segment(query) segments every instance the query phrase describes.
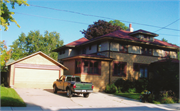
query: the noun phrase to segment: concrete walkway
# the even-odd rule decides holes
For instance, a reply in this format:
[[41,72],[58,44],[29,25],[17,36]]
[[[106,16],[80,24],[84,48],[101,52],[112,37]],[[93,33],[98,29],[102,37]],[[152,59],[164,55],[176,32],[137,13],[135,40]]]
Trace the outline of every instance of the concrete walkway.
[[56,94],[52,93],[52,90],[34,89],[15,89],[16,91],[21,97],[25,102],[27,105],[27,107],[1,107],[1,111],[114,111],[131,110],[135,110],[142,111],[147,110],[151,111],[167,110],[171,110],[175,111],[180,110],[180,104],[162,104],[158,105],[149,103],[143,103],[136,100],[134,100],[110,94],[100,93],[91,93],[89,97],[85,99],[82,95],[78,96],[76,95],[71,98],[66,98],[66,93],[62,92],[58,92],[58,94]]

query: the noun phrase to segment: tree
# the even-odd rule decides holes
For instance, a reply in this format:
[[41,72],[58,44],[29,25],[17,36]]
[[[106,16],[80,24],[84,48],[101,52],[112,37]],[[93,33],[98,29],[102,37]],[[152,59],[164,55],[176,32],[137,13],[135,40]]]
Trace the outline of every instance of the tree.
[[169,58],[164,62],[155,63],[152,65],[151,63],[151,67],[150,70],[151,70],[153,74],[153,78],[150,81],[149,86],[150,90],[152,90],[157,96],[155,97],[158,97],[161,90],[162,91],[170,91],[170,90],[175,93],[178,98],[179,94],[179,63],[172,62],[172,60],[173,59]]
[[98,22],[94,22],[94,24],[88,26],[87,30],[80,31],[82,32],[83,35],[84,33],[85,38],[90,39],[98,37],[112,32],[118,30],[122,29],[121,28],[120,26],[113,25],[110,23],[103,20],[98,20]]
[[13,42],[13,45],[9,46],[12,48],[12,59],[16,60],[29,55],[38,51],[41,51],[51,57],[55,59],[57,59],[58,55],[56,52],[51,52],[51,50],[55,49],[63,45],[63,40],[60,40],[60,38],[59,33],[55,32],[51,32],[45,31],[44,36],[39,33],[41,32],[37,31],[30,31],[27,36],[23,33],[21,33],[18,39]]
[[13,9],[15,9],[15,4],[18,4],[20,6],[24,4],[24,5],[29,6],[26,2],[25,0],[0,0],[0,5],[1,9],[0,14],[0,25],[2,25],[5,29],[3,30],[7,31],[8,27],[10,24],[10,22],[14,22],[18,27],[20,27],[16,21],[12,16],[14,13],[15,12],[10,12],[6,4],[9,3],[10,3]]
[[1,66],[1,72],[6,72],[7,71],[6,67],[5,67],[8,60],[10,59],[11,55],[11,48],[8,52],[7,47],[5,41],[3,40],[4,41],[0,41],[0,52]]
[[162,41],[167,42],[168,42],[166,39],[162,38]]
[[112,20],[108,22],[110,23],[114,26],[118,26],[121,27],[122,30],[127,30],[128,28],[126,25],[118,20]]

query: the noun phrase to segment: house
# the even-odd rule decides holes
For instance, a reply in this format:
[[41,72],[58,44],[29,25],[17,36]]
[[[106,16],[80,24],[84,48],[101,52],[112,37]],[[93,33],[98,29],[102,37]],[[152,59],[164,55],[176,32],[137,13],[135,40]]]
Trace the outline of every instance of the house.
[[58,61],[63,64],[69,68],[69,70],[64,72],[65,75],[76,75],[80,76],[82,81],[92,82],[94,85],[96,91],[100,91],[104,89],[107,84],[115,82],[119,78],[125,79],[129,79],[133,80],[134,79],[147,78],[151,75],[148,74],[148,65],[153,61],[160,60],[163,58],[169,57],[177,59],[177,52],[179,48],[178,46],[165,42],[155,39],[159,35],[154,33],[146,31],[141,29],[136,31],[133,31],[131,24],[128,31],[122,30],[118,30],[108,34],[98,37],[89,40],[84,37],[58,48],[52,51],[58,52]]
[[53,82],[61,76],[64,72],[64,70],[68,70],[68,68],[63,65],[50,57],[42,52],[40,51],[30,55],[8,64],[7,64],[9,72],[7,74],[8,83],[10,87],[19,88],[39,88],[48,89],[52,89]]

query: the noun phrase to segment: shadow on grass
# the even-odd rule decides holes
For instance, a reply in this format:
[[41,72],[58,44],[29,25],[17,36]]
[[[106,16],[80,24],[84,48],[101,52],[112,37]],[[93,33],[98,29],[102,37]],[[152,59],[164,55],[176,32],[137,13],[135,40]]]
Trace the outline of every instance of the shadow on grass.
[[17,99],[9,97],[1,97],[1,106],[4,107],[2,106],[6,107],[8,106],[15,107],[26,107],[26,103],[24,103],[24,101]]

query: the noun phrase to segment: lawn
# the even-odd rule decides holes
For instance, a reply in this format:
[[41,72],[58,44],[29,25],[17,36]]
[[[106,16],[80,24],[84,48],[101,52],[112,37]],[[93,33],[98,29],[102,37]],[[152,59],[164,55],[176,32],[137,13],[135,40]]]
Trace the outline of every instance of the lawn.
[[115,95],[121,96],[133,99],[140,100],[140,97],[141,93],[115,93]]
[[20,107],[25,107],[26,106],[26,102],[25,104],[24,102],[20,96],[18,95],[14,89],[0,86],[1,93],[0,97],[1,99],[1,106],[10,106],[17,107],[15,106]]

